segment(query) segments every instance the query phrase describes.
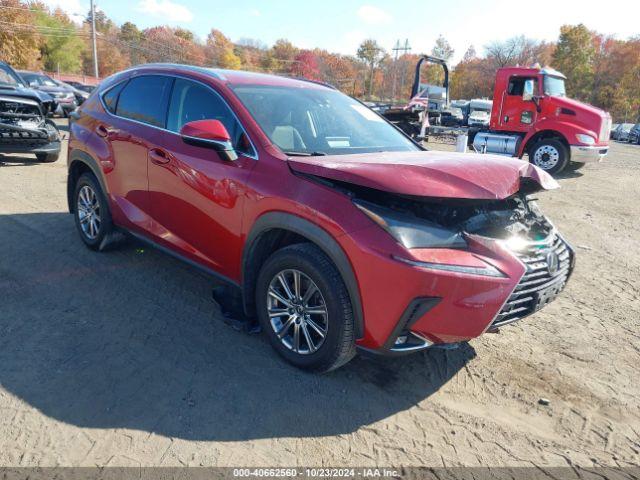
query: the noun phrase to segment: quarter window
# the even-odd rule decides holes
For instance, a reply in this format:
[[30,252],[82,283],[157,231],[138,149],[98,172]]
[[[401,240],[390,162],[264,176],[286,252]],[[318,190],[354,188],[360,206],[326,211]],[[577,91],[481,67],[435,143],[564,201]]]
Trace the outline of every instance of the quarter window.
[[118,96],[127,82],[123,81],[110,89],[103,95],[103,101],[105,106],[110,113],[115,113],[117,104]]
[[166,106],[172,82],[172,78],[156,75],[144,76],[136,77],[130,80],[120,94],[117,103],[116,110],[116,114],[120,116],[155,126],[165,128]]
[[167,129],[177,133],[186,123],[199,120],[217,120],[221,121],[229,133],[234,148],[240,152],[252,155],[253,151],[246,134],[230,109],[218,94],[201,84],[187,80],[177,78],[175,82],[171,98],[167,120]]

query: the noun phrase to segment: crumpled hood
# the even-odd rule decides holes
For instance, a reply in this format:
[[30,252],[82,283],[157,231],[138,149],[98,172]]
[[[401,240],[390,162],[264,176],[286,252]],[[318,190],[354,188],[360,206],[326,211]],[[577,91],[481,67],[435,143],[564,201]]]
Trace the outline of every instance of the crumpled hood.
[[328,156],[298,157],[288,157],[289,166],[297,172],[354,184],[393,193],[415,196],[468,199],[504,199],[518,192],[523,179],[531,180],[539,185],[540,189],[554,189],[559,187],[556,181],[547,173],[527,162],[513,158],[486,154],[467,154],[437,151],[417,151],[415,152],[383,152],[360,154]]

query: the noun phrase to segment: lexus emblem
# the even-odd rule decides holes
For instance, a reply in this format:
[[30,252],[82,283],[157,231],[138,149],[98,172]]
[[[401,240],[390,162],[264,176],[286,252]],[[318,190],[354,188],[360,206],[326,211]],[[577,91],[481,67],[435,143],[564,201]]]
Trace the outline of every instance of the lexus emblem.
[[558,272],[559,266],[559,260],[558,256],[555,251],[551,250],[546,256],[547,268],[549,275],[554,276]]

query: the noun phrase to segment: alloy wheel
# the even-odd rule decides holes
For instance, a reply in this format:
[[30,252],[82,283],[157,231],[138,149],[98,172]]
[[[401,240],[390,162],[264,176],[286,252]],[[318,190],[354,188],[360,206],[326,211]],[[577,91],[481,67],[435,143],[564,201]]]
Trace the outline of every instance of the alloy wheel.
[[535,150],[533,161],[534,159],[534,164],[545,170],[549,170],[553,168],[557,165],[560,160],[560,152],[554,146],[548,145],[543,145]]
[[80,226],[84,235],[90,240],[94,240],[99,236],[102,220],[101,215],[100,204],[96,192],[88,185],[83,185],[79,192],[77,199],[77,213]]
[[316,352],[322,345],[326,338],[328,327],[328,311],[326,303],[319,288],[312,279],[299,270],[293,269],[289,269],[281,271],[273,277],[269,285],[267,299],[267,309],[270,324],[277,337],[286,348],[298,354],[307,355]]

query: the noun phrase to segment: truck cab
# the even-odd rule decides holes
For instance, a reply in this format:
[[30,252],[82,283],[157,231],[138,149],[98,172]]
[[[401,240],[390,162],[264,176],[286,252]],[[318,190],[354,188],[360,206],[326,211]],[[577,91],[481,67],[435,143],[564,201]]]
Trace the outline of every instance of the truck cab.
[[484,151],[522,157],[526,152],[531,162],[550,173],[559,173],[569,162],[582,163],[601,160],[608,153],[611,118],[608,113],[590,105],[567,98],[565,87],[566,76],[550,68],[539,68],[507,67],[498,70],[494,89],[494,98],[489,130],[478,132],[474,139],[474,146]]

